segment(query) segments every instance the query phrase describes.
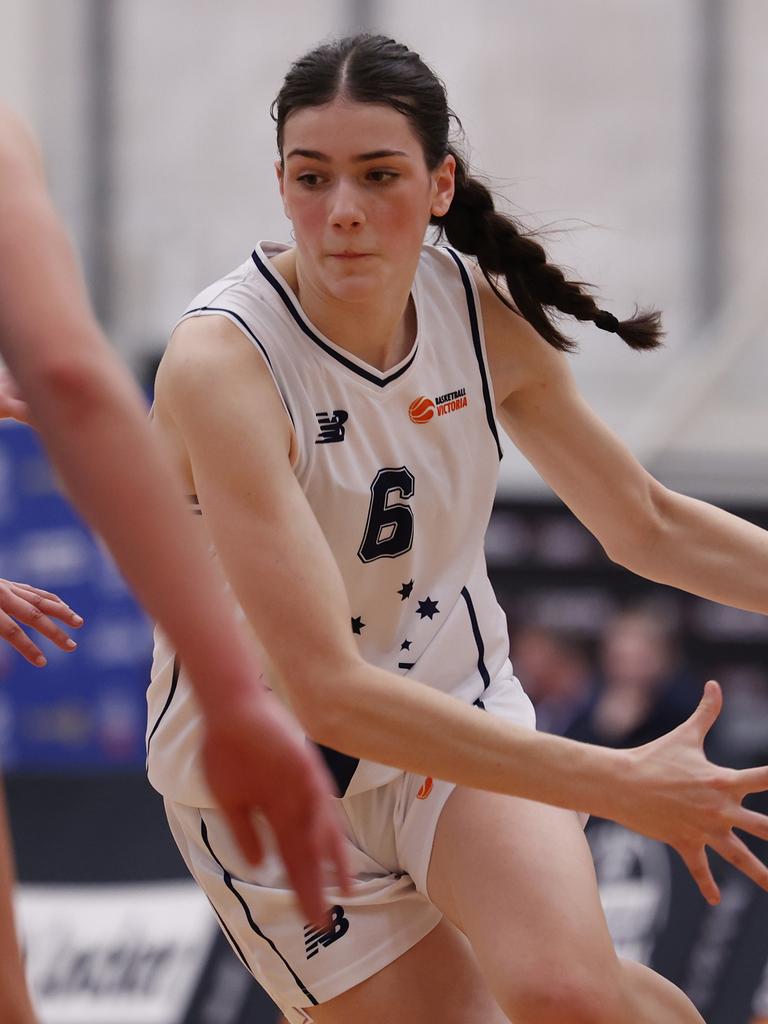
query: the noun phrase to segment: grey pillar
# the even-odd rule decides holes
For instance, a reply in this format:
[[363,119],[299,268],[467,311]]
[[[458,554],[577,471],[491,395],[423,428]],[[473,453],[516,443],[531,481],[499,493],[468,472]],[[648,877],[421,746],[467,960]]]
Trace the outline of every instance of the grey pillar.
[[727,163],[725,125],[728,14],[725,0],[699,0],[694,6],[695,36],[698,46],[698,59],[695,66],[694,100],[697,122],[697,141],[693,182],[695,202],[693,272],[694,328],[698,329],[711,320],[722,303],[724,290],[723,273],[723,254],[725,242],[724,215]]

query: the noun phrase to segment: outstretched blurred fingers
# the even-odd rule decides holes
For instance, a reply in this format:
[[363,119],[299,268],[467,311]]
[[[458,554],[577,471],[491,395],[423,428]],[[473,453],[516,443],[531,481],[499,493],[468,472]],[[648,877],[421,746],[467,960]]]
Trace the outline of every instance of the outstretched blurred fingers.
[[740,770],[738,773],[738,782],[740,791],[744,794],[756,793],[768,791],[768,766],[759,767]]
[[238,807],[230,807],[222,806],[222,810],[232,831],[239,848],[250,864],[256,865],[262,861],[264,853],[263,847],[254,824],[252,816],[248,810]]
[[46,666],[47,661],[42,651],[27,635],[10,616],[0,610],[0,639],[4,640],[24,657],[30,663],[38,667]]
[[723,703],[722,691],[719,684],[713,680],[709,680],[705,685],[704,692],[697,708],[684,724],[683,728],[688,727],[693,727],[702,743],[717,719],[722,709]]
[[325,855],[326,860],[333,871],[333,877],[335,884],[346,898],[351,895],[352,885],[348,850],[346,841],[340,825],[339,816],[331,805],[328,810],[329,821],[326,830],[326,838],[324,843]]
[[720,901],[720,892],[712,874],[705,847],[703,846],[691,851],[677,850],[683,859],[690,873],[704,897],[710,905],[717,905]]
[[280,851],[290,882],[308,922],[318,922],[327,915],[328,905],[323,893],[323,867],[317,835],[316,822],[311,819],[298,826],[293,822],[286,825],[273,826]]
[[732,833],[726,839],[714,847],[719,854],[741,872],[752,880],[761,888],[768,891],[768,867],[760,861],[758,857],[750,851],[743,841]]
[[751,834],[764,840],[768,840],[768,816],[745,808],[741,808],[735,819],[733,827]]
[[57,595],[23,583],[8,583],[7,586],[20,598],[39,609],[42,613],[65,622],[70,626],[78,628],[83,624],[83,618],[78,614]]
[[67,651],[73,651],[77,646],[76,642],[44,613],[41,606],[44,603],[40,599],[36,601],[21,596],[15,591],[5,590],[2,595],[2,609],[7,615],[32,628],[48,639],[61,649]]

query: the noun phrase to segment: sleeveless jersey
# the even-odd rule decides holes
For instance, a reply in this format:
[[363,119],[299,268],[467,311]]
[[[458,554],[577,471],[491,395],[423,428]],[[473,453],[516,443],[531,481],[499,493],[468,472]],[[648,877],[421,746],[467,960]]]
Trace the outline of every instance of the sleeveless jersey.
[[[340,568],[351,606],[351,630],[366,661],[478,705],[496,677],[510,675],[506,620],[489,584],[484,557],[484,537],[494,498],[501,454],[477,292],[464,260],[451,249],[425,245],[412,288],[417,324],[416,339],[409,354],[391,370],[379,371],[333,343],[310,323],[289,286],[271,266],[268,257],[286,247],[263,242],[243,265],[198,295],[182,318],[205,315],[226,316],[248,337],[269,368],[295,431],[299,453],[293,469]],[[148,768],[152,785],[174,800],[198,806],[212,805],[199,765],[199,712],[176,655],[158,630],[149,695]],[[321,748],[343,794],[353,794],[387,783],[400,771]]]

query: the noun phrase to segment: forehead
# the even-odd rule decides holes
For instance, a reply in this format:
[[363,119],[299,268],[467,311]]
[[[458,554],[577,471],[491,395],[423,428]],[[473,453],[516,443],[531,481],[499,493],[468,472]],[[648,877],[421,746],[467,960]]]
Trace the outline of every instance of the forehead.
[[286,154],[295,148],[320,151],[336,159],[342,160],[363,153],[387,149],[401,150],[409,154],[419,154],[420,144],[406,116],[386,104],[364,103],[337,98],[325,105],[301,108],[290,115],[286,120],[283,133],[283,150]]

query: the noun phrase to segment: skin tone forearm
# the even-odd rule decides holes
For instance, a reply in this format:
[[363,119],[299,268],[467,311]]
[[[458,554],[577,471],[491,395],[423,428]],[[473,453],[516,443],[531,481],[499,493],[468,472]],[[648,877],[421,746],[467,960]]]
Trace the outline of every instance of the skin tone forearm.
[[677,587],[702,597],[741,609],[768,614],[768,589],[765,584],[768,573],[768,532],[710,504],[667,490],[659,485],[654,493],[657,515],[649,529],[646,543],[636,545],[629,557],[622,560],[624,566],[637,574],[660,583]]
[[35,1024],[35,1018],[27,991],[14,923],[14,914],[11,896],[14,882],[14,876],[2,785],[0,782],[0,1015],[4,1024]]

